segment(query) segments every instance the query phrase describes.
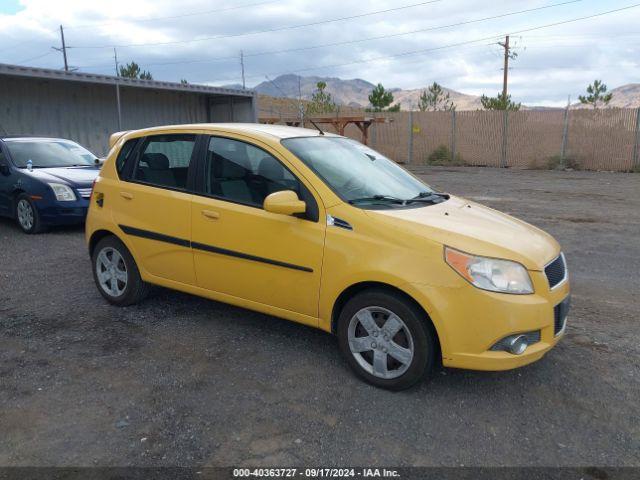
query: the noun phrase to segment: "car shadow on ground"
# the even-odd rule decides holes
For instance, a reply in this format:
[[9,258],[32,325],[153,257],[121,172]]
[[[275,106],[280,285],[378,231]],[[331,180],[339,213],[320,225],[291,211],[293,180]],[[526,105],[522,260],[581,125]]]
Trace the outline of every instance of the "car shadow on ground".
[[[57,234],[62,234],[84,232],[84,223],[79,224],[59,226],[53,226],[49,227],[43,232],[36,235]],[[6,228],[11,230],[16,233],[22,233],[21,229],[17,224],[15,220],[10,218],[4,217],[0,217],[0,229]]]
[[[129,307],[145,310],[153,317],[156,309],[169,314],[159,319],[170,331],[186,321],[207,329],[203,322],[216,322],[208,327],[215,331],[229,324],[240,335],[255,335],[262,338],[263,355],[269,356],[269,352],[279,350],[290,350],[289,355],[294,358],[297,349],[303,348],[320,362],[317,367],[331,370],[333,375],[337,375],[346,387],[382,392],[386,391],[367,384],[356,377],[342,357],[336,336],[313,327],[227,304],[160,287],[154,287],[150,297],[137,307]],[[439,359],[435,362],[433,370],[428,378],[419,382],[408,390],[388,393],[393,395],[410,396],[423,396],[428,392],[434,392],[441,388],[445,391],[454,392],[463,396],[467,394],[478,395],[484,392],[511,394],[539,382],[544,384],[546,376],[558,376],[560,367],[557,363],[544,358],[533,364],[513,370],[499,371],[474,371],[444,367]],[[197,311],[205,315],[194,317],[188,313]],[[230,366],[235,360],[229,358]],[[553,355],[555,349],[548,354]]]

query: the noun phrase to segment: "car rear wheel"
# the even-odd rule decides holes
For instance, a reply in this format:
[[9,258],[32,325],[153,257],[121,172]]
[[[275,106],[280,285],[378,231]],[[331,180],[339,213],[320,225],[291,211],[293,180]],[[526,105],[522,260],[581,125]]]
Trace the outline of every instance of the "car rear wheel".
[[45,230],[36,207],[27,194],[22,193],[17,197],[15,207],[15,217],[18,224],[24,233],[31,234],[39,233]]
[[338,326],[338,335],[341,351],[356,374],[373,385],[392,390],[400,390],[408,388],[427,376],[433,367],[436,349],[434,335],[422,311],[401,295],[386,290],[370,290],[361,293],[349,300],[340,314]]
[[143,281],[135,261],[126,246],[114,236],[109,236],[100,240],[93,251],[92,259],[94,279],[99,291],[106,300],[117,306],[126,306],[138,303],[146,297],[150,290],[150,285]]

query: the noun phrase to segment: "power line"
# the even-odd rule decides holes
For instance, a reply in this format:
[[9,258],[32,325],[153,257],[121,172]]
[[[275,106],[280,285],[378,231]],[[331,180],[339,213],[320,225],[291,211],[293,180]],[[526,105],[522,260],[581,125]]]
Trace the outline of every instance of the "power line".
[[[271,0],[254,3],[235,6],[212,10],[180,14],[179,15],[156,17],[151,17],[140,19],[129,19],[123,20],[137,23],[141,23],[153,21],[182,18],[194,16],[209,15],[207,14],[219,13],[251,7],[261,6],[262,5],[275,3],[279,0]],[[110,23],[94,24],[89,24],[67,27],[67,30],[76,29],[95,28],[114,25],[118,24],[120,22],[108,22]]]
[[72,48],[90,49],[113,48],[113,47],[122,48],[148,46],[162,46],[198,42],[218,39],[239,37],[288,30],[308,27],[323,24],[332,23],[370,16],[417,7],[444,1],[445,0],[430,0],[428,1],[381,10],[374,11],[348,16],[300,24],[241,33],[220,35],[209,37],[197,38],[189,40],[133,44],[115,45],[100,45],[78,46]]
[[[252,53],[245,53],[244,58],[302,51],[366,42],[403,36],[466,25],[532,12],[581,2],[584,0],[570,0],[559,3],[507,13],[449,24],[436,26],[405,32],[368,37],[345,41],[313,45],[309,46],[285,49],[265,51]],[[238,56],[226,56],[222,57],[215,57],[207,59],[175,61],[171,62],[144,63],[145,67],[198,63],[205,63],[217,61],[232,60],[236,60]],[[83,68],[91,68],[105,66],[105,65],[84,66]]]
[[47,52],[38,56],[16,62],[17,65],[19,65],[43,58],[46,56],[50,55],[54,52],[50,51],[47,51]]
[[[582,21],[624,11],[639,7],[640,3],[595,14],[533,27],[486,37],[465,41],[424,49],[400,52],[395,54],[380,56],[368,59],[358,60],[337,64],[328,64],[298,69],[287,72],[271,73],[268,75],[276,76],[288,73],[297,73],[326,68],[338,68],[358,64],[364,64],[377,61],[410,56],[422,54],[440,50],[462,46],[481,42],[494,41],[507,35],[514,35]],[[227,82],[233,80],[215,80],[208,83],[218,83]],[[264,74],[247,77],[248,78],[262,78]]]
[[376,61],[420,54],[438,50],[491,40],[508,35],[514,35],[577,22],[627,10],[639,7],[640,3],[628,6],[595,14],[533,27],[528,28],[499,35],[495,35],[474,40],[465,41],[447,45],[425,49],[401,52],[391,55],[381,56],[369,59],[352,61],[340,64],[325,65],[295,70],[297,72],[313,70],[323,68],[333,68],[357,64],[368,63]]
[[[125,21],[140,23],[161,20],[174,19],[195,16],[207,15],[214,13],[220,13],[228,11],[274,3],[278,2],[278,0],[269,0],[256,3],[240,5],[236,6],[213,10],[188,13],[177,15],[169,16],[138,19],[126,19]],[[108,22],[110,23],[77,25],[78,26],[64,27],[68,30],[91,28],[96,28],[118,24],[118,22]],[[28,41],[18,43],[10,47],[0,49],[0,52],[8,51],[26,45],[40,43],[36,41]],[[52,33],[58,33],[58,28],[55,29],[48,29],[45,31]]]

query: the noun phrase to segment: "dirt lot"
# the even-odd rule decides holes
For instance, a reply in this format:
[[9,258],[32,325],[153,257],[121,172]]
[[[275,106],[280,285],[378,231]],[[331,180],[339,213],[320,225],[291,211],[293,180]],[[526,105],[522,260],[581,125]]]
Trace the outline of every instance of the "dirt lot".
[[638,273],[640,269],[640,175],[572,172],[424,168],[416,171],[439,189],[459,194],[511,213],[551,232],[564,246],[572,275],[573,307],[565,340],[539,363],[513,372],[489,373],[441,370],[432,381],[407,392],[389,393],[357,381],[341,358],[334,338],[319,331],[260,314],[162,289],[140,306],[120,309],[107,305],[94,286],[81,228],[59,229],[41,236],[23,236],[11,222],[0,219],[0,465],[312,465],[540,465],[640,465],[640,353]]

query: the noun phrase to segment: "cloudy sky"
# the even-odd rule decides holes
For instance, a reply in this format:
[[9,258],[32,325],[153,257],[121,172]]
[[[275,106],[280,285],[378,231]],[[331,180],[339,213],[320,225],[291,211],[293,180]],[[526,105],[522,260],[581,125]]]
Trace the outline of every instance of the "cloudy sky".
[[[82,72],[114,74],[114,45],[121,63],[133,60],[152,72],[155,79],[174,81],[184,78],[193,83],[225,84],[241,82],[240,51],[245,53],[246,84],[251,86],[284,73],[359,78],[393,87],[418,89],[434,81],[464,93],[495,95],[502,87],[502,49],[496,42],[509,32],[517,55],[510,72],[510,90],[514,98],[527,104],[558,106],[565,104],[569,94],[575,99],[593,79],[602,78],[610,88],[640,81],[640,4],[630,0],[516,0],[488,2],[484,0],[371,0],[364,2],[360,0],[214,0],[112,0],[106,1],[66,0],[0,0],[0,63],[62,68],[62,55],[51,48],[60,46],[59,24],[64,25],[70,65]],[[547,28],[531,29],[633,6],[637,7]]]

